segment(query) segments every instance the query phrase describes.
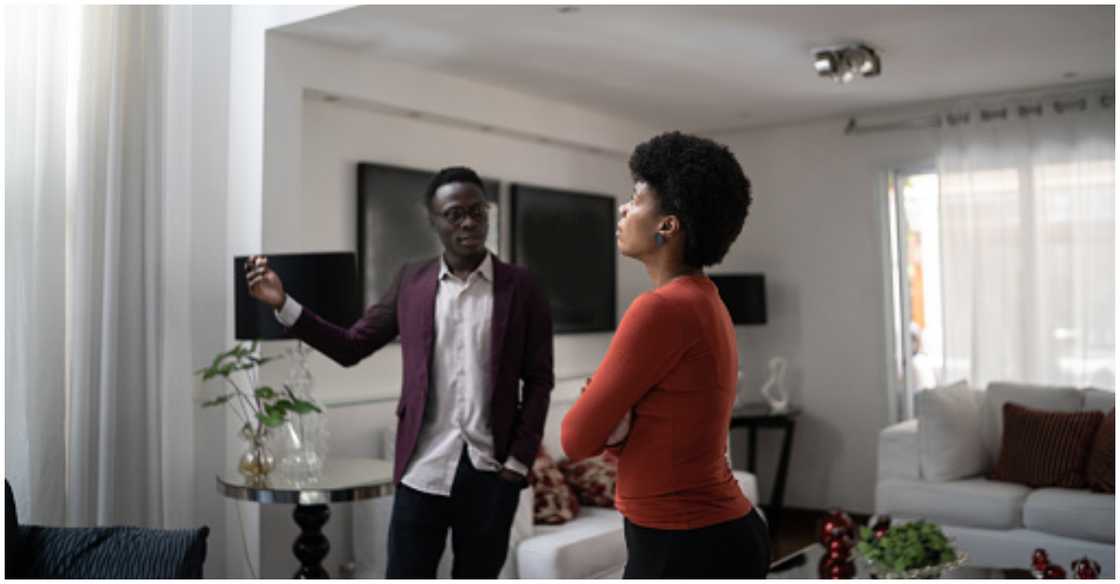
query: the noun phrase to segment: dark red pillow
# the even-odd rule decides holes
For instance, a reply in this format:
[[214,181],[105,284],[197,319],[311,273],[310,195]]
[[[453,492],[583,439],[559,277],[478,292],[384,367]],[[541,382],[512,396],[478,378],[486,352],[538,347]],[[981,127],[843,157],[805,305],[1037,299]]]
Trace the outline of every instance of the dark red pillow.
[[1105,493],[1115,493],[1115,408],[1112,408],[1102,421],[1095,436],[1086,469],[1086,481],[1092,490]]
[[573,489],[582,505],[614,508],[614,501],[615,485],[617,473],[617,456],[605,451],[603,454],[576,462],[564,460],[559,463],[559,468],[569,486]]
[[578,499],[567,483],[556,463],[541,445],[530,473],[530,481],[534,495],[534,524],[562,524],[572,519],[578,513],[580,506]]
[[1033,487],[1085,488],[1085,470],[1094,437],[1104,416],[1103,412],[1059,412],[1036,410],[1009,402],[1003,405],[1003,431],[1001,452],[993,474],[995,480],[1018,483]]

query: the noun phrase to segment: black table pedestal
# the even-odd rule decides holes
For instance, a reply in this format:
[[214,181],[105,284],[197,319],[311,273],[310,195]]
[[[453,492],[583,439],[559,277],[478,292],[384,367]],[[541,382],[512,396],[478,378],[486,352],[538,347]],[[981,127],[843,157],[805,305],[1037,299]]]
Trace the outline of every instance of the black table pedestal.
[[328,554],[330,550],[330,545],[328,540],[321,530],[330,517],[329,507],[325,504],[315,504],[311,505],[297,505],[293,513],[294,519],[302,530],[293,545],[293,551],[295,555],[301,562],[301,568],[295,573],[294,578],[299,579],[326,579],[330,577],[327,571],[322,565],[322,561]]

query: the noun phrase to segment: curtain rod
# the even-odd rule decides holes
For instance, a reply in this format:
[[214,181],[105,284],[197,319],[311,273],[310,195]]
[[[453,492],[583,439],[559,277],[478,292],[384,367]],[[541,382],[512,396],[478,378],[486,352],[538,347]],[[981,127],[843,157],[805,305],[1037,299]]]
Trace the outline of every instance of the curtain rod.
[[[1010,119],[1014,112],[1019,119],[1044,115],[1044,98],[1030,105],[1024,104],[993,107],[976,107],[966,111],[959,110],[955,111],[948,110],[938,113],[928,113],[875,124],[860,123],[856,117],[850,117],[844,129],[844,135],[857,135],[904,130],[939,128],[946,124],[954,126],[972,123],[974,111],[979,122]],[[1089,107],[1089,96],[1083,96],[1077,98],[1055,99],[1050,104],[1054,112],[1058,114],[1075,111],[1086,111]],[[1114,96],[1111,92],[1099,96],[1097,100],[1102,108],[1111,108],[1114,104]],[[1021,99],[1008,98],[1003,101],[1025,101]]]

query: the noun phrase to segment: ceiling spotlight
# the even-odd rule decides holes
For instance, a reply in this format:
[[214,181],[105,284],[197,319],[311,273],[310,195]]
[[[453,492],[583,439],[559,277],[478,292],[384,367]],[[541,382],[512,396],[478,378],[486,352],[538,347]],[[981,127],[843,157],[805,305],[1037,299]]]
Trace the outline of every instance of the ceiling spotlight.
[[851,82],[857,77],[875,77],[881,73],[881,61],[875,51],[866,45],[855,44],[844,46],[817,50],[813,51],[813,66],[819,76],[832,78],[836,82],[844,84]]

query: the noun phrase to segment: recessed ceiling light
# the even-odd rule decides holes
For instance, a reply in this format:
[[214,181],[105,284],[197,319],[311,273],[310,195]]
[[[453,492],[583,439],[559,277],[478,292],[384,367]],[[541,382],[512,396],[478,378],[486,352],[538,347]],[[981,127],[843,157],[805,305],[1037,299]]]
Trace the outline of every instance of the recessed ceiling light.
[[813,50],[812,55],[813,67],[819,76],[830,78],[839,83],[847,84],[858,77],[866,78],[879,76],[881,72],[881,61],[876,51],[867,45],[858,43],[844,46]]
[[569,6],[561,6],[557,8],[557,11],[562,14],[571,14],[579,11],[581,7],[577,6],[567,5]]

